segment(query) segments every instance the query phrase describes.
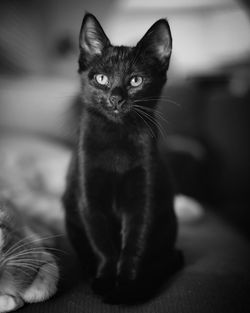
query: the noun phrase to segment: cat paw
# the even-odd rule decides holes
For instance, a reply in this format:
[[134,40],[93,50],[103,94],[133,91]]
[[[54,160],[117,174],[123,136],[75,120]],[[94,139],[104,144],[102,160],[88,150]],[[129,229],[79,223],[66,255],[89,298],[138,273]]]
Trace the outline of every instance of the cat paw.
[[128,304],[135,303],[137,299],[139,292],[140,292],[138,288],[139,286],[136,285],[135,281],[129,280],[125,281],[125,280],[121,281],[118,281],[118,282],[115,288],[105,295],[104,299],[104,303],[113,304]]
[[32,284],[22,295],[23,298],[26,302],[31,303],[47,300],[49,298],[53,295],[54,295],[57,290],[57,284],[59,276],[59,271],[57,266],[55,262],[45,263],[40,269],[35,279]]
[[0,295],[0,313],[10,312],[16,310],[24,305],[24,303],[22,299],[18,297],[15,297],[11,295]]
[[109,293],[109,292],[115,288],[115,284],[116,284],[115,278],[111,277],[107,277],[101,276],[102,277],[95,278],[92,284],[92,289],[97,295],[101,295],[102,296]]

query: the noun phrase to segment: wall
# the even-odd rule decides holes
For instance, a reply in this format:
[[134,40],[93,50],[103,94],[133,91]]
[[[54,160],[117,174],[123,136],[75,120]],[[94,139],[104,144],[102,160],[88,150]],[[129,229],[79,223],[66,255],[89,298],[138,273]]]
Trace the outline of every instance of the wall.
[[223,10],[218,9],[203,10],[199,9],[189,10],[173,10],[165,8],[160,9],[142,10],[121,10],[118,4],[114,8],[104,26],[113,42],[117,44],[134,44],[156,20],[163,17],[167,17],[170,23],[173,35],[173,59],[176,73],[187,74],[214,70],[220,64],[250,54],[250,35],[249,37],[250,23],[248,17],[245,11],[235,1],[235,5]]

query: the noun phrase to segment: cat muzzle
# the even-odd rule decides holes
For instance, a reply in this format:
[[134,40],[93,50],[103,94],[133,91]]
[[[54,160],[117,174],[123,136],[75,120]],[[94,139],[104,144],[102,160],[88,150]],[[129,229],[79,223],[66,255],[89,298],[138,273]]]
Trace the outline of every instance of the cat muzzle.
[[111,97],[110,95],[109,101],[111,106],[110,107],[113,111],[115,113],[119,113],[122,109],[125,103],[125,99],[122,96],[118,95],[112,95]]

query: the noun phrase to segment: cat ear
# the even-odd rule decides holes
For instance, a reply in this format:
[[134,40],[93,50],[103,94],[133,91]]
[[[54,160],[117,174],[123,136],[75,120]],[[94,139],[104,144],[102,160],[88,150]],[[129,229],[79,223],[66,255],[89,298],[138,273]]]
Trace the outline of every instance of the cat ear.
[[80,31],[79,42],[80,51],[83,56],[87,61],[93,58],[93,57],[97,55],[101,55],[104,48],[109,46],[111,45],[109,40],[105,34],[101,26],[97,20],[92,14],[88,13],[86,13],[83,19],[81,29]]
[[143,51],[158,59],[164,67],[165,71],[168,67],[170,58],[172,50],[172,38],[170,28],[168,23],[166,19],[160,19],[152,25],[143,37],[138,43],[136,47],[142,51]]

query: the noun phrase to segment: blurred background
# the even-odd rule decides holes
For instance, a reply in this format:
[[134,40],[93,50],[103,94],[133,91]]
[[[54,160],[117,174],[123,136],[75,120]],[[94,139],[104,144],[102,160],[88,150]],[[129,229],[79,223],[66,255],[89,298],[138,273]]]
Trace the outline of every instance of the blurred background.
[[247,235],[250,235],[249,190],[249,150],[250,62],[250,6],[248,1],[223,0],[71,0],[1,0],[0,5],[0,130],[1,134],[12,132],[32,134],[70,145],[70,131],[68,125],[70,121],[69,108],[76,96],[79,89],[77,70],[78,46],[78,35],[84,12],[88,11],[96,15],[113,44],[133,45],[139,40],[150,26],[159,18],[168,17],[173,36],[173,54],[168,79],[168,85],[163,94],[166,100],[161,103],[161,109],[168,123],[161,123],[167,135],[162,138],[161,143],[162,154],[172,162],[180,190],[207,203],[219,214],[224,216]]

